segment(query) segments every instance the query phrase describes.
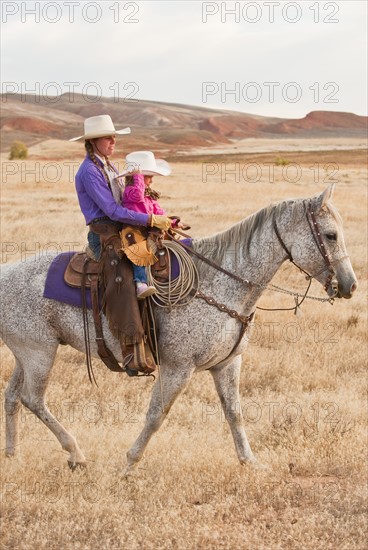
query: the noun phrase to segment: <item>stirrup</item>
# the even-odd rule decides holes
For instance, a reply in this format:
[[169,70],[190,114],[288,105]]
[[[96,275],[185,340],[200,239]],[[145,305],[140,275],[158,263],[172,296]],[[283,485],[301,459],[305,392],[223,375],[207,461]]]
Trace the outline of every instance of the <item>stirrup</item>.
[[152,356],[148,348],[146,354],[144,341],[133,345],[133,352],[126,355],[123,360],[123,366],[125,370],[129,376],[138,376],[138,373],[142,373],[147,376],[152,374],[156,369],[156,365]]
[[128,366],[132,361],[134,365],[134,354],[132,353],[130,354],[129,354],[123,358],[123,368],[126,373],[129,377],[150,376],[151,376],[155,379],[154,375],[150,373],[143,373],[145,372],[140,373],[139,369],[133,369]]
[[148,373],[140,372],[136,370],[129,369],[127,366],[124,370],[129,377],[152,377],[154,381],[156,378],[156,376],[152,373],[154,372]]

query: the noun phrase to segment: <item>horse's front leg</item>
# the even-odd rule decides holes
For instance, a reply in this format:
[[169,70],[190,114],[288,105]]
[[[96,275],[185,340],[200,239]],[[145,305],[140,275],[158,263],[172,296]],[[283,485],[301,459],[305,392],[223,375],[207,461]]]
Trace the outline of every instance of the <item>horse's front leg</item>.
[[241,356],[239,355],[229,364],[218,369],[214,368],[210,370],[213,377],[216,389],[219,396],[224,413],[231,429],[238,457],[241,464],[250,463],[256,463],[256,460],[251,450],[245,431],[243,423],[243,418],[240,404],[239,385],[241,362]]
[[125,473],[126,475],[130,473],[140,460],[149,441],[153,434],[158,430],[169,411],[176,398],[179,394],[188,384],[194,369],[187,367],[180,371],[179,365],[174,368],[166,369],[161,366],[160,373],[161,380],[157,380],[153,389],[152,395],[143,430],[133,445],[127,453],[127,467]]

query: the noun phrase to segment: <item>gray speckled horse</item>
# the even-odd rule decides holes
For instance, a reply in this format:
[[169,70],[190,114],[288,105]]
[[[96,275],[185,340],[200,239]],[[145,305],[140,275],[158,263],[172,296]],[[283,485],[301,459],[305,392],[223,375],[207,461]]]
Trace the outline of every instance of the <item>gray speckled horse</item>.
[[[350,298],[357,285],[350,261],[346,253],[340,216],[330,202],[331,186],[321,194],[310,199],[287,200],[263,209],[221,233],[208,238],[193,240],[193,248],[231,272],[255,284],[243,284],[195,259],[200,275],[202,292],[246,317],[252,313],[263,290],[290,253],[294,261],[322,284],[330,296]],[[48,410],[44,398],[48,380],[59,343],[66,343],[78,350],[84,351],[84,341],[81,309],[42,297],[45,279],[52,258],[40,259],[4,266],[1,275],[1,305],[2,337],[15,356],[15,369],[6,390],[6,453],[13,456],[17,443],[17,419],[20,402],[38,416],[55,435],[64,449],[69,452],[68,462],[71,468],[85,464],[85,458],[75,439]],[[241,463],[254,463],[255,459],[248,443],[239,408],[239,379],[241,364],[241,355],[247,344],[249,331],[239,340],[241,325],[237,319],[196,297],[188,305],[168,311],[160,308],[156,310],[161,358],[161,379],[155,383],[144,428],[127,454],[127,472],[138,463],[152,435],[160,426],[178,395],[187,385],[194,371],[210,370],[226,417],[232,432],[238,457]],[[110,333],[105,319],[102,320],[108,346],[119,359],[121,347]],[[321,235],[319,245],[306,214],[308,204],[314,212],[317,230]],[[98,358],[95,344],[91,342],[93,356]],[[326,252],[325,257],[321,252],[321,243]]]

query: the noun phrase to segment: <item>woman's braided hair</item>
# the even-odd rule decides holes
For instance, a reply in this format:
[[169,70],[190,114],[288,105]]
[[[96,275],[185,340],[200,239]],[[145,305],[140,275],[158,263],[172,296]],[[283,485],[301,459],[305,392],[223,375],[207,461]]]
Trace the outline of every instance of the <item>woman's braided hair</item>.
[[[110,181],[104,165],[100,166],[102,165],[96,159],[94,151],[93,146],[90,140],[85,140],[85,147],[87,154],[92,161],[99,169],[104,175],[109,187],[110,187]],[[105,156],[106,164],[114,171],[115,171],[108,158],[106,157]]]
[[[157,200],[160,198],[161,194],[159,191],[152,189],[151,188],[146,186],[145,189],[145,196],[148,196],[155,200]],[[126,175],[125,178],[125,187],[132,186],[135,182],[134,175]]]
[[132,186],[134,183],[134,179],[132,175],[126,175],[125,178],[125,186]]

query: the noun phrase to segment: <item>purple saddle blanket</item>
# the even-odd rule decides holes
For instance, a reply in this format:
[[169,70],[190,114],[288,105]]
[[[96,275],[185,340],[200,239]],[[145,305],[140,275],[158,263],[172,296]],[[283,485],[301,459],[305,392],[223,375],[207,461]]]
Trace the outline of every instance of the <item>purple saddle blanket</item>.
[[[64,274],[67,266],[71,258],[75,253],[73,252],[64,252],[55,257],[50,266],[47,274],[43,296],[46,298],[51,299],[77,307],[82,307],[82,293],[80,288],[71,287],[64,282]],[[90,289],[86,288],[86,301],[88,309],[92,309]]]
[[[81,289],[72,287],[66,284],[64,280],[64,274],[67,266],[71,258],[75,253],[73,252],[64,252],[55,257],[50,266],[47,274],[43,296],[46,298],[51,299],[77,307],[82,307],[82,296]],[[176,278],[179,274],[179,268],[178,263],[174,255],[171,255],[171,274],[172,278]],[[86,301],[88,309],[92,309],[90,289],[86,289]],[[183,239],[182,242],[188,246],[191,246],[192,239]]]

